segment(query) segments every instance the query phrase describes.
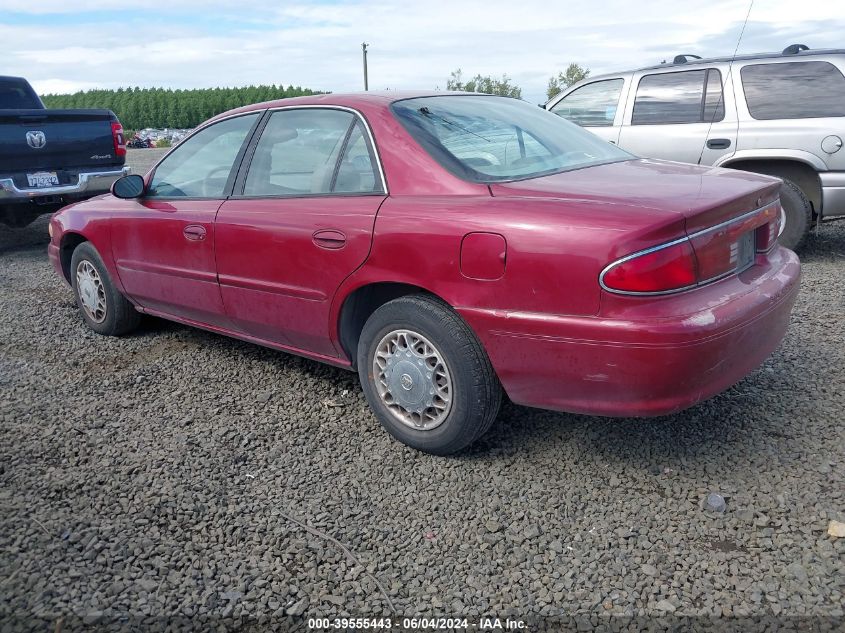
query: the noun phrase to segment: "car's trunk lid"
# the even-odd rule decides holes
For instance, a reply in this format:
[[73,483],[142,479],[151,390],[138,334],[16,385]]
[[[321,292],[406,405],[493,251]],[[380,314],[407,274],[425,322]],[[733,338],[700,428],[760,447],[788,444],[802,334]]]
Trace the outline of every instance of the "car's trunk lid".
[[764,206],[777,198],[780,180],[740,171],[647,159],[637,159],[607,164],[519,181],[490,185],[491,195],[498,197],[535,197],[568,200],[582,200],[623,205],[633,213],[637,208],[668,216],[683,216],[688,235],[712,227]]

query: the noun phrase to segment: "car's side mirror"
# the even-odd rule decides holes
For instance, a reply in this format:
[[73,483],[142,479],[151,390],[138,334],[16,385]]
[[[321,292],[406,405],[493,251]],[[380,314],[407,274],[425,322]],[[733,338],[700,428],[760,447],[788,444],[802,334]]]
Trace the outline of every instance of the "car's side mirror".
[[123,199],[131,199],[139,197],[143,194],[145,187],[144,180],[142,176],[136,174],[132,174],[121,177],[114,182],[111,187],[111,192],[115,197]]

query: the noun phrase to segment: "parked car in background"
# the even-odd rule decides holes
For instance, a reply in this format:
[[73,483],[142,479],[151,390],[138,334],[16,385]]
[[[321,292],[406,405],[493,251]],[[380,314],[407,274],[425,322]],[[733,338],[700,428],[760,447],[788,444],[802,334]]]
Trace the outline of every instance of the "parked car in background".
[[111,185],[116,179],[129,172],[124,165],[126,152],[122,125],[110,110],[47,110],[26,79],[0,76],[0,223],[15,227],[26,226],[41,214],[53,212],[65,204],[108,192]]
[[845,153],[842,148],[845,131],[845,50],[810,50],[804,45],[791,45],[781,53],[749,55],[732,58],[701,59],[693,55],[678,55],[673,62],[636,70],[596,76],[577,83],[547,102],[546,108],[636,155],[730,168],[776,176],[783,180],[780,197],[786,217],[780,242],[791,249],[800,248],[814,220],[845,216]]
[[516,99],[461,93],[318,95],[249,106],[213,118],[172,149],[145,178],[129,175],[114,183],[113,194],[67,207],[51,218],[48,253],[58,274],[72,286],[83,321],[97,333],[116,336],[133,330],[144,312],[358,371],[367,398],[381,424],[398,440],[439,455],[457,451],[481,437],[497,416],[503,388],[514,403],[605,416],[653,416],[682,410],[729,387],[759,365],[781,342],[798,289],[800,266],[794,253],[776,244],[780,219],[779,180],[754,174],[635,157],[560,118]]

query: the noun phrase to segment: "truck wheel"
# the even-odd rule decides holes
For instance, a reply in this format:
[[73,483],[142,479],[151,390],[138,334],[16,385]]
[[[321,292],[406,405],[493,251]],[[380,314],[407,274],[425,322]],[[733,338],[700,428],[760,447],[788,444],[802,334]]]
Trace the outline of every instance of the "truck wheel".
[[41,214],[37,212],[23,210],[16,212],[12,209],[0,209],[0,223],[1,223],[11,228],[22,228],[27,226],[36,220]]
[[116,336],[128,333],[136,328],[140,321],[140,315],[129,301],[115,288],[97,251],[89,242],[83,242],[73,252],[70,271],[71,283],[82,318],[89,327],[97,333],[109,336]]
[[365,323],[358,346],[358,370],[364,393],[379,422],[394,438],[418,450],[438,455],[446,455],[459,451],[481,437],[496,419],[501,402],[501,387],[486,353],[470,328],[449,306],[434,298],[422,295],[412,295],[395,299],[378,308]]
[[812,224],[812,208],[810,202],[799,187],[789,180],[784,180],[780,192],[780,198],[785,217],[785,224],[779,238],[779,243],[792,250],[798,250],[803,246]]

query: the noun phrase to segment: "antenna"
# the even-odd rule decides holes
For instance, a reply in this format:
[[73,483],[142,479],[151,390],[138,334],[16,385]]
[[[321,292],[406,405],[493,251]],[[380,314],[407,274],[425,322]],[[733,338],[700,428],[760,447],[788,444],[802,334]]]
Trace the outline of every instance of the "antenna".
[[[755,0],[750,0],[750,4],[743,23],[734,52],[730,60],[727,75],[725,81],[726,86],[732,79],[732,66],[736,58],[738,50]],[[699,156],[698,163],[700,165],[702,160],[704,151],[714,122],[719,110],[719,106],[724,98],[725,90],[723,86],[720,96],[708,127],[708,130],[702,145],[701,151]],[[705,85],[705,94],[702,98],[706,98],[706,82]]]
[[363,44],[362,42],[363,64],[364,88],[365,91],[368,91],[368,77],[367,54],[368,45],[365,41]]

